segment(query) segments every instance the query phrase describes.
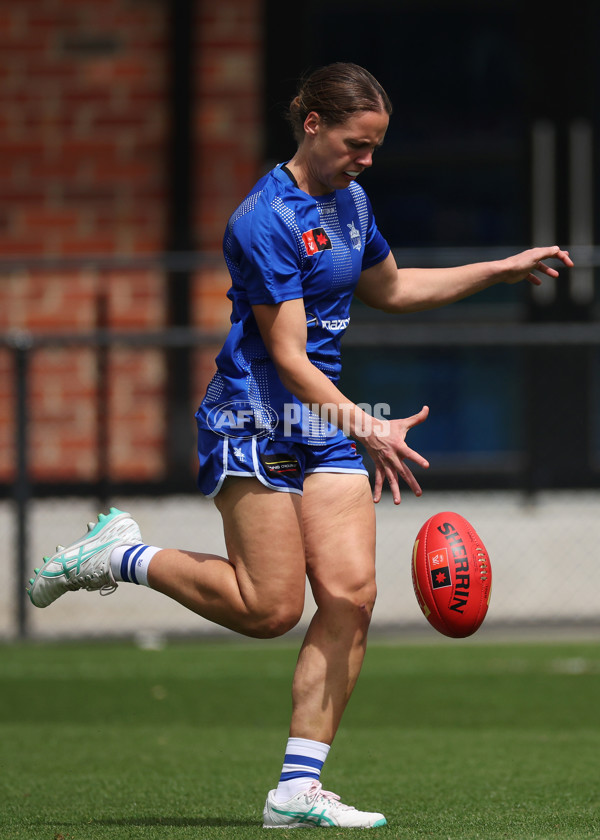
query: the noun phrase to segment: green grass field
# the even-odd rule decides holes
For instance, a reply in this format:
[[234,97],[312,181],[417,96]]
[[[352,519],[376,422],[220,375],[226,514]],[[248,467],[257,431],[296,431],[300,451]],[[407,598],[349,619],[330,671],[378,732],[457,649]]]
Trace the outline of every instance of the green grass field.
[[[4,840],[64,840],[262,838],[261,815],[266,791],[276,783],[287,735],[290,679],[298,646],[279,642],[236,644],[210,641],[171,644],[161,650],[142,650],[128,643],[9,645],[0,648],[0,756],[1,768],[0,837]],[[323,773],[324,786],[356,806],[385,812],[389,824],[368,837],[509,840],[600,838],[600,650],[594,643],[503,644],[443,641],[438,644],[371,644],[359,684]],[[326,829],[335,836],[348,832]]]

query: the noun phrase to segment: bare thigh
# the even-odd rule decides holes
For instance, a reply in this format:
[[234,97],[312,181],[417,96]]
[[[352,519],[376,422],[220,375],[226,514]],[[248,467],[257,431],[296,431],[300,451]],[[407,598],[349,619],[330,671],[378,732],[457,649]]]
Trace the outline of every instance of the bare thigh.
[[277,635],[295,625],[301,616],[304,603],[306,568],[302,516],[302,499],[301,495],[270,490],[253,478],[228,478],[214,501],[222,517],[229,563],[234,567],[241,595],[249,612],[271,626],[267,635]]
[[307,571],[317,604],[325,605],[335,599],[342,599],[354,603],[367,605],[369,615],[375,598],[375,513],[370,486],[366,476],[353,474],[315,473],[308,476],[305,481],[302,513],[303,517]]

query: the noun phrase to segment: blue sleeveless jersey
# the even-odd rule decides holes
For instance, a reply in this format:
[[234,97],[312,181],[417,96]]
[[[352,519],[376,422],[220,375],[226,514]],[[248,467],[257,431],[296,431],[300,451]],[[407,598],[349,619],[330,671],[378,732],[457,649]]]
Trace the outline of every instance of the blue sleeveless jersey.
[[217,369],[196,416],[199,424],[213,428],[218,405],[250,406],[262,429],[274,440],[281,436],[313,445],[324,444],[333,430],[298,401],[282,384],[261,338],[252,310],[255,304],[274,304],[293,299],[303,299],[307,323],[307,354],[311,362],[334,382],[338,380],[341,368],[340,341],[350,322],[350,305],[361,272],[386,258],[391,249],[376,227],[370,203],[363,189],[354,181],[345,189],[322,196],[310,196],[298,188],[284,169],[280,165],[261,178],[230,218],[223,241],[224,256],[233,282],[227,295],[232,303],[231,327],[224,345],[216,360]]

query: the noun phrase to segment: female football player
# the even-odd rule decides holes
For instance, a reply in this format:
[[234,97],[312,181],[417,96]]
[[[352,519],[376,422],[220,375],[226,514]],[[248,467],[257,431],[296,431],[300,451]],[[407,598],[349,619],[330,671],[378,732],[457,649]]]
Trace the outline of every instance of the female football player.
[[[288,112],[298,146],[293,158],[263,176],[229,219],[224,239],[224,255],[231,277],[232,328],[216,360],[217,370],[197,413],[200,490],[214,499],[223,521],[228,557],[145,545],[130,514],[111,509],[82,539],[48,559],[31,583],[30,598],[42,608],[70,589],[99,589],[122,581],[151,586],[205,618],[243,634],[263,638],[279,636],[294,627],[303,613],[306,576],[317,606],[301,647],[292,683],[293,711],[279,782],[267,796],[263,819],[265,827],[327,826],[370,827],[386,824],[383,814],[354,809],[320,786],[320,772],[361,669],[375,596],[375,505],[388,482],[395,504],[400,502],[399,478],[418,496],[422,491],[407,462],[427,469],[428,461],[405,442],[409,430],[427,418],[427,406],[404,420],[372,416],[347,399],[337,386],[340,370],[340,341],[350,319],[350,304],[355,295],[367,305],[396,314],[446,305],[498,283],[541,282],[534,271],[554,277],[559,273],[543,262],[552,257],[571,267],[570,255],[556,246],[534,248],[502,260],[445,269],[398,268],[389,246],[377,228],[371,206],[358,180],[383,142],[392,109],[386,92],[368,71],[354,64],[336,63],[317,70],[301,84]],[[360,439],[375,466],[374,491],[354,441]]]

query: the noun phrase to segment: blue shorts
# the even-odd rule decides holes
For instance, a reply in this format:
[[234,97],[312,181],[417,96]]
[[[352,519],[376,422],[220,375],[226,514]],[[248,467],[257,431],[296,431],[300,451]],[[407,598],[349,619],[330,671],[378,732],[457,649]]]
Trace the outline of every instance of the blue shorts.
[[356,444],[340,431],[329,439],[325,445],[313,446],[288,440],[271,440],[266,436],[255,436],[248,438],[222,437],[208,429],[200,427],[198,434],[198,451],[199,461],[198,486],[202,493],[210,498],[217,495],[226,477],[255,477],[268,488],[279,491],[302,494],[305,475],[316,472],[368,474],[361,456],[356,449]]

